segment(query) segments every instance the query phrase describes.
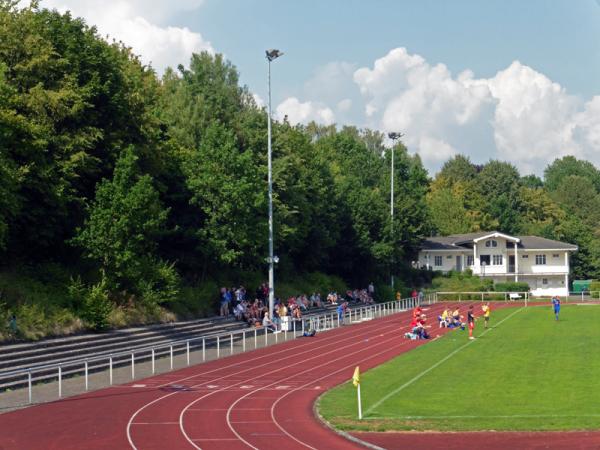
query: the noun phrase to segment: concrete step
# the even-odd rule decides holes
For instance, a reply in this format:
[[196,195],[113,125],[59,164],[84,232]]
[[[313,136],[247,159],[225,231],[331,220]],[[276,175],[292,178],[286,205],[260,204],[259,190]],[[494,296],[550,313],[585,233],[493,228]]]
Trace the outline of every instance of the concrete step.
[[0,364],[5,361],[32,357],[43,355],[49,356],[68,351],[77,351],[83,348],[103,347],[109,345],[119,345],[124,343],[131,344],[139,340],[150,339],[157,337],[166,337],[189,331],[202,332],[202,330],[210,330],[221,327],[225,329],[234,325],[237,326],[240,324],[233,321],[221,321],[219,322],[206,322],[186,324],[176,324],[158,329],[143,329],[127,332],[118,332],[95,335],[93,339],[82,341],[78,339],[64,340],[59,346],[57,342],[50,346],[38,345],[34,344],[28,347],[23,347],[18,351],[14,351],[4,354],[0,354]]
[[231,322],[226,324],[188,328],[181,330],[175,330],[171,333],[164,334],[147,333],[143,335],[118,341],[92,345],[88,345],[80,343],[63,347],[55,347],[52,352],[45,352],[38,349],[28,355],[12,354],[10,358],[1,358],[0,363],[0,371],[15,370],[19,368],[29,368],[33,366],[45,364],[49,361],[56,362],[69,361],[75,359],[81,359],[99,354],[107,354],[120,352],[130,349],[135,349],[160,345],[170,341],[196,338],[200,336],[232,331],[240,329],[240,323]]
[[208,318],[177,322],[144,326],[133,327],[109,331],[101,333],[88,333],[56,338],[49,338],[34,342],[24,342],[13,344],[4,344],[0,345],[0,358],[8,354],[16,352],[21,352],[32,349],[40,348],[47,349],[75,343],[92,343],[95,341],[104,341],[108,339],[125,337],[152,331],[159,332],[162,330],[169,330],[175,327],[180,327],[191,326],[197,324],[212,324],[223,323],[231,320],[218,317]]

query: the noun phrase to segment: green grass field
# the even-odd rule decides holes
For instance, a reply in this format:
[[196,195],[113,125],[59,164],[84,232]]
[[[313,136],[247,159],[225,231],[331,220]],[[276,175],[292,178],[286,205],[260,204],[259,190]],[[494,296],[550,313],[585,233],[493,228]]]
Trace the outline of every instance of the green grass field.
[[349,382],[328,392],[319,401],[319,410],[322,416],[335,427],[347,430],[379,431],[398,430],[569,430],[600,429],[600,305],[583,306],[569,305],[562,308],[560,321],[556,322],[550,307],[509,308],[493,311],[490,331],[484,333],[483,320],[479,319],[475,332],[476,340],[468,341],[467,331],[455,330],[362,375],[363,421],[357,421],[356,388]]

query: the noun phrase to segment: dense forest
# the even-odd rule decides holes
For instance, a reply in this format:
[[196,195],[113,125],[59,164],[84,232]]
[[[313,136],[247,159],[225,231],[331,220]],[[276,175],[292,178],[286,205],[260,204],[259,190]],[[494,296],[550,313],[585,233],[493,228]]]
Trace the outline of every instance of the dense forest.
[[[208,312],[220,285],[246,284],[251,290],[265,278],[267,247],[267,113],[257,106],[233,64],[220,55],[198,54],[160,77],[121,42],[108,42],[81,19],[33,6],[20,10],[12,0],[0,0],[0,295],[0,315],[5,323],[13,312],[38,335],[161,318],[161,314],[194,315]],[[400,142],[395,147],[394,224],[390,219],[390,147],[382,132],[348,126],[292,125],[285,121],[273,123],[275,253],[280,257],[275,273],[281,284],[280,296],[293,289],[326,289],[329,285],[365,286],[371,279],[380,283],[382,293],[392,271],[399,277],[401,290],[420,279],[410,267],[423,236],[495,229],[514,234],[533,234],[577,244],[581,249],[573,258],[574,278],[600,278],[600,247],[597,238],[600,210],[600,172],[591,163],[568,156],[556,160],[545,169],[543,179],[533,175],[522,176],[509,162],[490,161],[479,167],[463,156],[451,158],[434,178],[427,172],[418,155],[411,155]]]

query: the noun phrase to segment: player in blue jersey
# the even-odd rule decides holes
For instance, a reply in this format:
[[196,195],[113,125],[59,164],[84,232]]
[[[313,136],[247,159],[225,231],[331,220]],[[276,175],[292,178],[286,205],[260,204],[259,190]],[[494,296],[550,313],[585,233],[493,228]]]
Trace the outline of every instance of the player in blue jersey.
[[555,316],[555,320],[557,321],[559,320],[560,306],[560,300],[558,296],[553,296],[552,299],[552,303]]

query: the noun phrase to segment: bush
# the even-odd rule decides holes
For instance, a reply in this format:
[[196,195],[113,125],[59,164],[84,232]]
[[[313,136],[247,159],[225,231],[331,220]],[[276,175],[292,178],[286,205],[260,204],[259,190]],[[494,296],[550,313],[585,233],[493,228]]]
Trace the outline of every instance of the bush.
[[493,290],[493,281],[490,279],[482,279],[467,272],[451,272],[447,274],[438,274],[432,281],[432,290],[440,292],[487,292]]
[[503,283],[498,283],[494,286],[494,290],[498,292],[530,292],[530,286],[525,282],[505,282]]
[[590,283],[589,290],[591,292],[596,292],[600,291],[600,281],[596,280],[594,280]]
[[91,287],[84,297],[81,314],[82,318],[87,322],[90,327],[96,330],[103,330],[107,328],[108,324],[108,319],[113,309],[113,305],[109,298],[108,291],[106,287],[106,280],[103,275],[102,280],[97,284]]

